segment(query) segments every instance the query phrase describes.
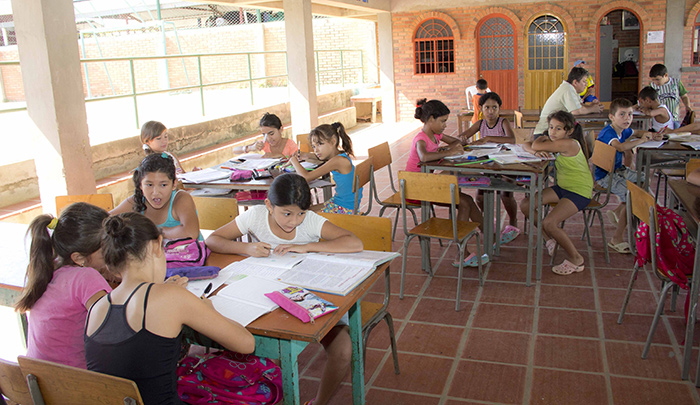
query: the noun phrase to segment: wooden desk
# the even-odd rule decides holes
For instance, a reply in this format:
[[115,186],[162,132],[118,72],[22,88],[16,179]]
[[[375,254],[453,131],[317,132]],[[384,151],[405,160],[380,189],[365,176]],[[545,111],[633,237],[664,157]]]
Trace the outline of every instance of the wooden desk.
[[[542,193],[549,169],[549,161],[527,164],[511,164],[503,165],[493,162],[484,165],[476,164],[462,166],[445,160],[422,163],[422,171],[426,173],[432,171],[439,170],[477,175],[486,175],[492,177],[492,184],[486,187],[463,187],[467,189],[477,188],[485,191],[484,198],[484,251],[490,255],[494,254],[494,245],[493,212],[496,211],[496,219],[500,224],[500,207],[494,203],[494,197],[497,191],[523,192],[529,195],[531,200],[529,218],[535,218],[535,207],[542,207]],[[541,280],[542,262],[542,221],[531,221],[528,236],[528,253],[526,277],[526,285],[530,287],[532,271],[532,256],[536,246],[536,280]],[[529,186],[518,186],[512,183],[493,178],[501,175],[530,178]],[[430,272],[430,261],[429,244],[422,244],[423,253],[422,257],[424,270]],[[423,204],[422,220],[427,221],[429,213],[429,204]],[[500,243],[495,243],[495,254],[500,254]],[[536,237],[533,227],[533,222],[537,222]],[[542,209],[537,213],[542,215]]]
[[[280,358],[284,392],[284,404],[300,404],[297,357],[310,342],[319,342],[337,323],[345,312],[349,313],[350,336],[352,343],[352,364],[353,405],[364,404],[364,364],[362,356],[362,325],[360,305],[361,299],[378,278],[384,273],[390,263],[385,263],[377,268],[371,275],[346,296],[321,293],[315,293],[325,299],[334,303],[340,309],[318,319],[313,323],[304,323],[280,308],[259,318],[248,325],[247,329],[256,336],[256,354],[263,357]],[[244,258],[240,256],[213,253],[207,260],[207,265],[224,267],[230,263]],[[205,342],[200,339],[195,339],[196,343],[211,344],[211,341]]]
[[681,159],[686,161],[691,158],[700,156],[700,152],[685,146],[678,142],[667,141],[666,143],[659,148],[646,148],[638,147],[636,153],[636,165],[635,170],[644,172],[644,176],[638,176],[637,183],[642,189],[647,190],[650,183],[650,178],[651,160],[652,156],[657,156],[662,155],[670,158]]
[[[688,223],[689,230],[693,224],[697,228],[696,233],[696,252],[694,262],[694,273],[700,268],[700,187],[691,184],[684,180],[669,180],[668,183],[672,193],[671,204],[673,207],[675,198],[686,210],[689,218],[693,223]],[[692,351],[692,346],[696,317],[696,309],[698,302],[698,294],[700,290],[700,276],[693,274],[689,295],[690,299],[685,335],[684,355],[682,365],[682,379],[688,379],[690,367]],[[698,386],[700,379],[698,372],[700,372],[700,361],[697,368],[695,385]]]
[[[381,96],[378,94],[359,94],[351,97],[352,105],[363,103],[370,103],[371,107],[370,122],[375,124],[376,120],[377,110],[377,105],[381,100]],[[356,105],[357,112],[359,117],[359,110]]]

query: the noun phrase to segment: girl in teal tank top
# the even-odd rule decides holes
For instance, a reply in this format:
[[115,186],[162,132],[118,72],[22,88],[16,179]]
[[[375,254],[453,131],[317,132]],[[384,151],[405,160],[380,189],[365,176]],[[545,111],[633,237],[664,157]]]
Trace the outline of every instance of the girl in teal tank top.
[[[306,171],[301,165],[297,156],[293,156],[290,160],[297,173],[301,175],[308,181],[317,179],[331,172],[335,185],[335,195],[328,201],[311,207],[312,211],[351,214],[354,208],[355,198],[353,191],[353,182],[355,171],[350,156],[353,156],[352,143],[343,126],[339,121],[332,124],[323,124],[313,129],[309,135],[310,142],[318,159],[326,163],[311,171]],[[358,202],[361,201],[363,189],[359,189]]]
[[[588,156],[584,154],[582,127],[575,121],[574,115],[564,111],[558,111],[549,115],[548,120],[549,125],[548,136],[542,136],[533,141],[523,145],[526,150],[540,156],[556,154],[557,184],[542,191],[542,204],[557,203],[543,221],[544,236],[546,240],[545,245],[551,256],[557,243],[565,250],[566,258],[561,264],[552,267],[553,272],[562,276],[584,271],[584,258],[578,251],[564,229],[559,228],[559,224],[575,214],[589,204],[592,195],[593,181],[587,160]],[[531,203],[529,198],[525,198],[521,204],[521,210],[527,218]]]
[[134,211],[142,214],[153,221],[160,228],[165,239],[197,238],[202,239],[200,232],[197,214],[193,199],[189,194],[176,189],[176,183],[175,166],[173,160],[168,154],[149,154],[134,172],[133,179],[135,188],[134,193],[113,210],[111,214]]

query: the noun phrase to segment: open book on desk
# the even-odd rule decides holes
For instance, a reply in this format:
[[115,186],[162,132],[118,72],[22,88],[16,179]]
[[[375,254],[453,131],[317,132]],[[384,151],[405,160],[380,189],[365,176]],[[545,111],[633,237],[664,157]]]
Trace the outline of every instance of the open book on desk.
[[240,323],[241,325],[246,326],[259,317],[277,308],[279,306],[264,295],[287,287],[286,285],[272,280],[245,274],[239,274],[229,278],[226,282],[228,285],[210,298],[215,309],[224,316]]
[[207,168],[201,170],[184,173],[179,176],[182,181],[186,183],[205,183],[213,181],[220,180],[227,178],[231,175],[229,171],[219,170],[211,168]]

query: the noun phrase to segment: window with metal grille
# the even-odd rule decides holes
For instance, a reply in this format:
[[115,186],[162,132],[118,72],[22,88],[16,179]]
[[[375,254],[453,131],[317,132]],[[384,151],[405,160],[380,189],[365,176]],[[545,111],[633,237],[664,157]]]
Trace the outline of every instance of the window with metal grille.
[[480,71],[505,70],[511,70],[515,69],[515,40],[513,27],[505,18],[499,17],[494,17],[484,22],[479,29],[479,44],[480,66]]
[[564,68],[565,33],[562,23],[555,17],[548,15],[544,15],[534,20],[529,27],[528,32],[528,70],[555,70]]
[[434,18],[425,21],[419,26],[414,37],[415,65],[415,74],[435,74],[454,73],[454,45],[453,32],[445,21]]
[[700,12],[696,17],[693,32],[693,41],[691,45],[691,49],[692,53],[691,57],[692,65],[696,65],[696,66],[700,65]]

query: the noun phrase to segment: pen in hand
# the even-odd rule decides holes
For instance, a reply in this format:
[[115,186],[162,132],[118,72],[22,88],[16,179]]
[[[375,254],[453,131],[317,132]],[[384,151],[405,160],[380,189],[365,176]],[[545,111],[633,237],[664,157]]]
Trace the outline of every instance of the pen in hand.
[[211,290],[213,286],[214,285],[210,282],[205,289],[203,293],[200,297],[200,299],[204,299]]

